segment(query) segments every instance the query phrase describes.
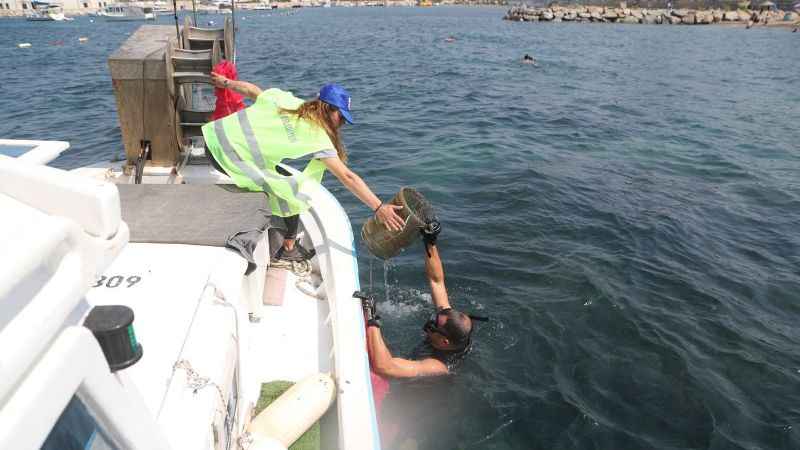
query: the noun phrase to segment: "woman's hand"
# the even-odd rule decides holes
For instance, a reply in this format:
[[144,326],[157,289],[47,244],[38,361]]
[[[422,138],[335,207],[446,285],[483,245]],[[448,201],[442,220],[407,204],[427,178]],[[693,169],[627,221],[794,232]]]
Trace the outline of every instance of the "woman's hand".
[[392,231],[399,231],[403,229],[405,225],[405,221],[395,211],[404,208],[397,205],[380,203],[380,199],[375,195],[361,178],[353,172],[337,157],[327,157],[319,159],[341,182],[346,187],[369,208],[375,208],[375,203],[380,205],[373,211],[378,221]]
[[211,72],[211,80],[214,86],[218,88],[227,88],[229,83],[229,79],[222,75],[218,74],[214,72]]
[[375,211],[375,215],[377,218],[379,223],[384,224],[390,231],[401,231],[405,225],[405,221],[397,214],[396,210],[403,210],[402,206],[391,204],[383,204]]

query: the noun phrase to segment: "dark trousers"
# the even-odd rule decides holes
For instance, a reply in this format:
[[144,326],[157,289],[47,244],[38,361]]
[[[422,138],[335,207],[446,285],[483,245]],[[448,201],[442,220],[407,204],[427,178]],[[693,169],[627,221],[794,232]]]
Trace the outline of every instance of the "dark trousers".
[[[293,215],[295,216],[284,217],[284,221],[286,225],[287,230],[284,236],[284,239],[294,239],[296,238],[299,225],[299,215]],[[214,169],[219,172],[227,175],[226,172],[215,159],[207,147],[205,147],[205,155]],[[278,173],[285,176],[290,176],[291,174],[286,170],[279,166],[274,167]]]

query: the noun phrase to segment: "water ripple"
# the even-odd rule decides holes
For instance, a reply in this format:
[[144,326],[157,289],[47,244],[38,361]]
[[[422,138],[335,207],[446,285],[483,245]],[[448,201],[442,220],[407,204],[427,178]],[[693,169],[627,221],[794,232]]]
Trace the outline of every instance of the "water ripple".
[[[506,23],[501,8],[312,8],[287,17],[249,13],[239,24],[239,70],[243,79],[312,97],[323,82],[338,81],[351,89],[357,126],[344,129],[353,167],[383,199],[405,184],[417,187],[433,202],[445,227],[439,244],[445,263],[450,297],[455,306],[493,317],[476,329],[475,348],[458,375],[438,385],[399,384],[385,414],[403,430],[397,443],[416,441],[417,448],[622,449],[800,449],[800,331],[800,235],[799,130],[800,68],[795,39],[786,30],[598,25]],[[0,84],[0,137],[65,139],[73,149],[55,163],[65,169],[115,158],[123,151],[106,59],[139,24],[111,24],[80,17],[71,23],[47,24],[0,20],[0,58],[13,63]],[[422,272],[421,246],[414,246],[395,259],[385,287],[376,266],[374,288],[379,299],[389,290],[384,329],[393,352],[404,356],[418,341],[431,303]],[[359,226],[370,213],[331,178],[326,183]],[[362,286],[368,286],[370,261],[361,247]],[[535,55],[540,64],[533,67],[518,62],[525,52]],[[22,41],[34,44],[29,50],[16,48]]]

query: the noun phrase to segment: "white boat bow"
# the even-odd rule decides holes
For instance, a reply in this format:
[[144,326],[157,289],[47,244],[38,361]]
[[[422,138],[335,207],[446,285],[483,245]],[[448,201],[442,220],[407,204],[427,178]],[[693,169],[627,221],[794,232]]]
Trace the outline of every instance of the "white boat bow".
[[[263,194],[240,192],[231,186],[208,184],[125,185],[131,178],[110,166],[81,169],[69,172],[41,165],[63,151],[66,143],[44,144],[38,141],[0,141],[1,146],[29,149],[15,158],[0,155],[0,204],[3,260],[0,264],[0,412],[0,448],[39,448],[79,418],[97,440],[127,449],[209,449],[238,448],[242,443],[263,383],[281,380],[297,382],[317,373],[330,373],[336,383],[335,413],[322,417],[322,448],[380,449],[360,301],[351,297],[360,285],[351,222],[339,203],[322,185],[307,182],[302,188],[313,206],[300,216],[303,228],[300,244],[317,250],[305,281],[312,289],[302,289],[297,276],[288,272],[280,279],[269,278],[269,240],[265,232],[253,251],[254,269],[248,273],[248,260],[223,244],[229,229],[252,229],[254,210],[266,205]],[[133,309],[135,333],[144,350],[142,358],[131,367],[112,373],[95,338],[82,324],[87,312],[99,305],[122,305]],[[213,182],[220,179],[207,169],[185,179]],[[264,298],[279,296],[280,304],[264,305]],[[180,183],[184,178],[180,174],[160,179]],[[325,427],[335,427],[335,433],[325,433]]]

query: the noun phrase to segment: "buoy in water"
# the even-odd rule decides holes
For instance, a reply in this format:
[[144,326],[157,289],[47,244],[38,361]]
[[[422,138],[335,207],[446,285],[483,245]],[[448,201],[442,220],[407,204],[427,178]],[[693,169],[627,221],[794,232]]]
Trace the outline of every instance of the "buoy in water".
[[79,37],[78,40],[79,42],[84,43],[89,41],[88,37]]
[[18,46],[20,48],[27,48],[31,47],[31,44],[29,43],[19,43]]

